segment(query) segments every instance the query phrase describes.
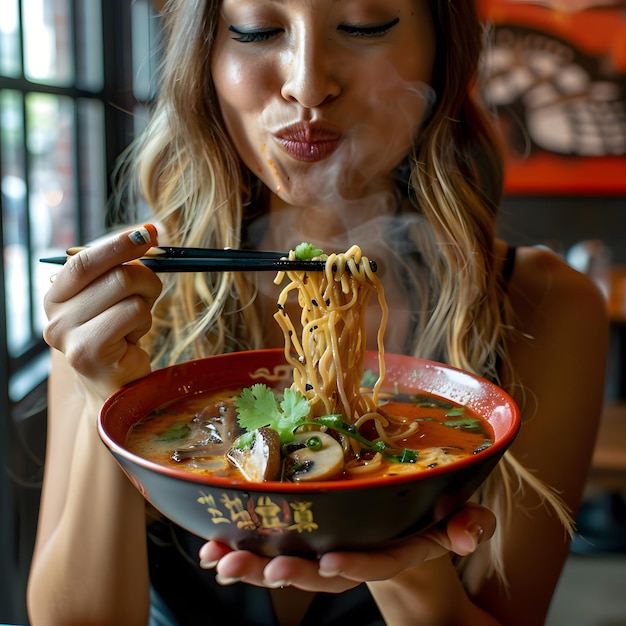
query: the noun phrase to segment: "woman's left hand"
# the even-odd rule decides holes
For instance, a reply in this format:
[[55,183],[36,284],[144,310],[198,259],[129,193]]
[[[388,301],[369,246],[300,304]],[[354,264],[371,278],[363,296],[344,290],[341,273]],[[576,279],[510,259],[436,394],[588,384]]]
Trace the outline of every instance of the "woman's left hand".
[[281,556],[272,559],[258,556],[250,552],[233,550],[222,544],[211,541],[205,544],[200,551],[201,566],[207,569],[215,568],[217,581],[224,585],[240,582],[271,588],[290,586],[309,591],[337,593],[354,587],[363,582],[387,580],[425,561],[438,558],[450,552],[463,556],[472,553],[479,543],[490,538],[495,530],[495,517],[490,511],[481,506],[469,503],[441,523],[424,532],[397,542],[383,548],[366,552],[333,552],[325,554],[318,560]]

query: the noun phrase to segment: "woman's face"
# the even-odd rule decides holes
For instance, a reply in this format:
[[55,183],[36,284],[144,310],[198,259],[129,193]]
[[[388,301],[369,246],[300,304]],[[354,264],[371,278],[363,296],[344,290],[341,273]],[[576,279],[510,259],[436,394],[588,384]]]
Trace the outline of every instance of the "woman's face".
[[388,185],[390,171],[407,155],[432,98],[430,84],[435,45],[432,20],[425,0],[223,0],[212,60],[212,74],[221,110],[229,133],[242,160],[275,194],[291,205],[322,206],[338,199],[358,199]]

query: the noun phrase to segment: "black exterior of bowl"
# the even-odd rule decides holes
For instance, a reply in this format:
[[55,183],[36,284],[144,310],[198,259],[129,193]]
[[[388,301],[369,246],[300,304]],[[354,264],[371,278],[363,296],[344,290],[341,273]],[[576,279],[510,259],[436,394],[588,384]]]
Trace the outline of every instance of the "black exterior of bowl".
[[[101,412],[98,424],[101,437],[136,487],[163,515],[199,537],[218,540],[236,549],[247,549],[268,557],[284,554],[314,556],[333,550],[363,550],[386,544],[424,529],[442,519],[464,503],[488,476],[513,440],[519,427],[519,411],[510,397],[493,384],[469,374],[440,364],[398,355],[386,355],[386,380],[406,390],[431,392],[477,410],[491,423],[495,433],[494,445],[469,459],[429,470],[382,480],[336,481],[309,484],[232,482],[171,469],[137,457],[124,448],[125,436],[131,425],[155,409],[180,396],[229,387],[234,383],[246,386],[256,382],[269,382],[276,373],[287,377],[282,349],[228,354],[185,363],[158,371],[124,388],[107,400]],[[369,352],[367,366],[376,369],[376,355]]]
[[426,480],[340,491],[315,491],[301,495],[263,490],[230,489],[182,481],[176,477],[158,474],[119,455],[115,456],[145,497],[168,518],[187,530],[205,539],[217,540],[235,549],[246,549],[269,558],[281,554],[312,556],[335,550],[363,550],[380,546],[422,530],[451,513],[465,502],[495,466],[500,455],[488,457],[479,463],[463,469],[430,477]]

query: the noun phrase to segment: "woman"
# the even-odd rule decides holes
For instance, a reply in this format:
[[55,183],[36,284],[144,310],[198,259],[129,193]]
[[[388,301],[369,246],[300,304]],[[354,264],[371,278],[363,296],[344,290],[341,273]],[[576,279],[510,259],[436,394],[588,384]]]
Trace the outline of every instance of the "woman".
[[502,178],[500,155],[486,116],[470,97],[483,36],[473,3],[432,0],[172,0],[165,10],[167,44],[159,99],[151,123],[131,155],[127,179],[136,178],[158,228],[160,245],[287,249],[306,239],[335,252],[357,242],[371,259],[379,259],[392,318],[385,349],[441,360],[491,378],[509,390],[522,406],[524,425],[513,447],[475,499],[441,526],[382,551],[325,554],[317,561],[281,557],[270,560],[210,542],[204,545],[162,521],[146,524],[145,503],[98,440],[94,422],[103,400],[119,387],[169,363],[220,352],[283,345],[282,334],[272,320],[277,298],[270,277],[233,274],[157,275],[134,261],[158,241],[152,225],[114,236],[72,258],[58,274],[45,301],[49,322],[44,337],[54,349],[50,388],[49,442],[38,536],[29,585],[29,609],[33,624],[146,624],[152,583],[152,623],[209,623],[229,615],[233,623],[514,624],[542,624],[568,550],[568,532],[583,491],[601,405],[607,336],[604,302],[591,282],[544,249],[511,249],[494,235]]

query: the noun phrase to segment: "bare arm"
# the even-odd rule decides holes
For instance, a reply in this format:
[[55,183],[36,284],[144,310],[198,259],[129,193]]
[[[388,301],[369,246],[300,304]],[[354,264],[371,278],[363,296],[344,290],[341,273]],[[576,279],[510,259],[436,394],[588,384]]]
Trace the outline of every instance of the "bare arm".
[[[517,459],[532,472],[554,488],[575,516],[579,506],[589,469],[602,408],[608,338],[608,323],[604,299],[588,278],[574,271],[548,251],[522,248],[509,293],[522,329],[529,338],[515,340],[509,348],[522,389],[517,388],[516,395],[524,391],[526,405],[523,427],[512,449]],[[509,589],[506,595],[494,579],[487,580],[476,600],[509,625],[543,624],[555,587],[568,552],[569,540],[556,516],[550,513],[536,495],[527,490],[525,494],[517,493],[516,501],[517,508],[507,532],[504,553]]]
[[[28,602],[31,621],[34,626],[49,624],[120,623],[139,624],[147,622],[147,559],[145,547],[145,520],[143,499],[122,473],[99,439],[95,427],[95,419],[98,409],[97,402],[78,393],[74,372],[62,360],[63,356],[56,353],[50,383],[49,432],[43,493],[36,547],[29,581]],[[124,617],[110,613],[124,609]]]
[[116,388],[149,371],[148,358],[135,344],[150,326],[150,307],[160,288],[159,279],[139,265],[118,265],[124,261],[142,254],[148,246],[135,246],[122,236],[116,242],[91,251],[87,257],[63,268],[47,296],[46,310],[50,319],[45,338],[54,348],[49,390],[48,438],[44,481],[37,538],[29,581],[28,606],[32,626],[51,624],[146,624],[148,612],[148,582],[144,500],[126,478],[100,440],[96,430],[96,418],[103,400]]

